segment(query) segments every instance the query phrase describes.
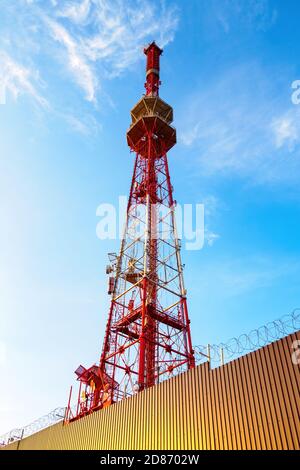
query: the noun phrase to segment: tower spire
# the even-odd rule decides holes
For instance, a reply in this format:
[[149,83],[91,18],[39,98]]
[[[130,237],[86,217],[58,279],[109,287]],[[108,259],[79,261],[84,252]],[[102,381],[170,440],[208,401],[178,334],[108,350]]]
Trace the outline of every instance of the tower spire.
[[146,47],[143,52],[147,55],[146,68],[146,80],[145,87],[147,96],[158,96],[160,83],[159,77],[160,65],[160,56],[163,51],[156,44],[154,40],[153,42]]
[[88,369],[81,366],[75,371],[81,386],[76,413],[72,415],[68,411],[68,419],[74,419],[125,398],[183,371],[195,366],[192,344],[179,242],[176,231],[175,212],[175,205],[169,171],[167,153],[176,144],[176,130],[172,125],[174,109],[158,96],[159,86],[159,60],[162,50],[153,42],[144,51],[147,57],[146,74],[146,92],[131,110],[131,123],[127,133],[127,141],[131,151],[135,153],[135,161],[128,202],[125,227],[119,254],[110,254],[110,264],[107,269],[109,276],[109,291],[111,301],[100,361]]

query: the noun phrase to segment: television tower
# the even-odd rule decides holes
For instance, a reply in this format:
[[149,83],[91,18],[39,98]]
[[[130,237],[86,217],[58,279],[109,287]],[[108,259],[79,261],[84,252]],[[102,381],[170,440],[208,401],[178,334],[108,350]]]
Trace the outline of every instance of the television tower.
[[131,151],[135,153],[135,161],[128,202],[126,221],[119,254],[109,253],[110,262],[106,270],[109,277],[109,292],[111,301],[100,362],[87,369],[80,365],[75,372],[80,385],[76,410],[70,410],[71,392],[66,416],[67,420],[76,419],[84,415],[130,396],[194,366],[194,358],[180,250],[180,243],[176,232],[175,209],[176,203],[173,198],[173,188],[170,180],[167,153],[176,143],[176,130],[171,124],[173,120],[173,108],[159,97],[160,77],[159,79],[161,49],[153,41],[144,51],[147,58],[145,88],[146,92],[131,110],[131,122],[127,135],[127,141]]

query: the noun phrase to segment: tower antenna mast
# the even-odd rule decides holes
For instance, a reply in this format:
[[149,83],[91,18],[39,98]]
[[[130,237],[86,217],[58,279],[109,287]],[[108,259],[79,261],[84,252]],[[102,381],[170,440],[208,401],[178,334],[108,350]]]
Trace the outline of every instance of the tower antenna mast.
[[172,126],[173,116],[173,108],[159,97],[160,79],[160,57],[163,51],[153,42],[144,49],[146,57],[146,92],[131,110],[131,124],[127,133],[127,141],[131,151],[135,153],[135,161],[128,202],[125,227],[119,254],[110,254],[110,264],[107,268],[111,300],[100,361],[88,369],[81,366],[75,371],[80,384],[77,408],[75,412],[68,406],[67,419],[72,420],[123,399],[158,383],[195,365],[191,336],[179,241],[176,230],[175,205],[169,171],[167,153],[176,144],[176,129]]

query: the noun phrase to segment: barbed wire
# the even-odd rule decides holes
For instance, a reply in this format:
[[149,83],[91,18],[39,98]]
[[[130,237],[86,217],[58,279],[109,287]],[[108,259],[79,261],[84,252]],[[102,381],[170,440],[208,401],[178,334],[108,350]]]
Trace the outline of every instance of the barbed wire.
[[52,425],[64,419],[66,407],[58,407],[46,415],[45,415],[26,426],[22,428],[16,428],[5,434],[0,437],[0,446],[5,446],[13,442],[18,441]]
[[[264,346],[282,338],[300,329],[300,308],[297,308],[290,314],[284,316],[279,319],[253,330],[248,334],[243,334],[224,343],[208,345],[198,345],[194,347],[195,352],[196,364],[202,363],[208,360],[212,362],[221,364]],[[63,420],[66,412],[66,407],[59,407],[28,425],[23,428],[14,429],[0,437],[0,447],[22,439]]]
[[249,334],[243,334],[238,337],[232,338],[225,343],[202,345],[194,346],[196,363],[199,364],[205,361],[209,360],[213,363],[217,363],[221,364],[264,346],[282,338],[300,329],[300,308],[296,308],[293,312],[267,324],[251,331]]

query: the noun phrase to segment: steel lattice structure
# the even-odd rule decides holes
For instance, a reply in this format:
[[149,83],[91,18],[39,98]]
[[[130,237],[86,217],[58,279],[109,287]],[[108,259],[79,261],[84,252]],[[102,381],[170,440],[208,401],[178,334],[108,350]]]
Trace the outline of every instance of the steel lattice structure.
[[127,217],[119,254],[109,254],[111,264],[106,268],[109,275],[109,292],[112,296],[100,363],[89,368],[79,367],[76,372],[81,387],[78,399],[78,406],[75,414],[68,413],[68,419],[74,419],[115,402],[153,385],[173,375],[193,367],[195,363],[183,276],[183,268],[180,255],[180,244],[177,236],[175,217],[175,204],[169,171],[167,153],[176,144],[176,130],[171,124],[173,120],[173,109],[159,97],[159,64],[162,51],[153,41],[144,51],[147,57],[145,93],[131,111],[132,122],[127,133],[127,141],[130,148],[136,155],[127,209]]

